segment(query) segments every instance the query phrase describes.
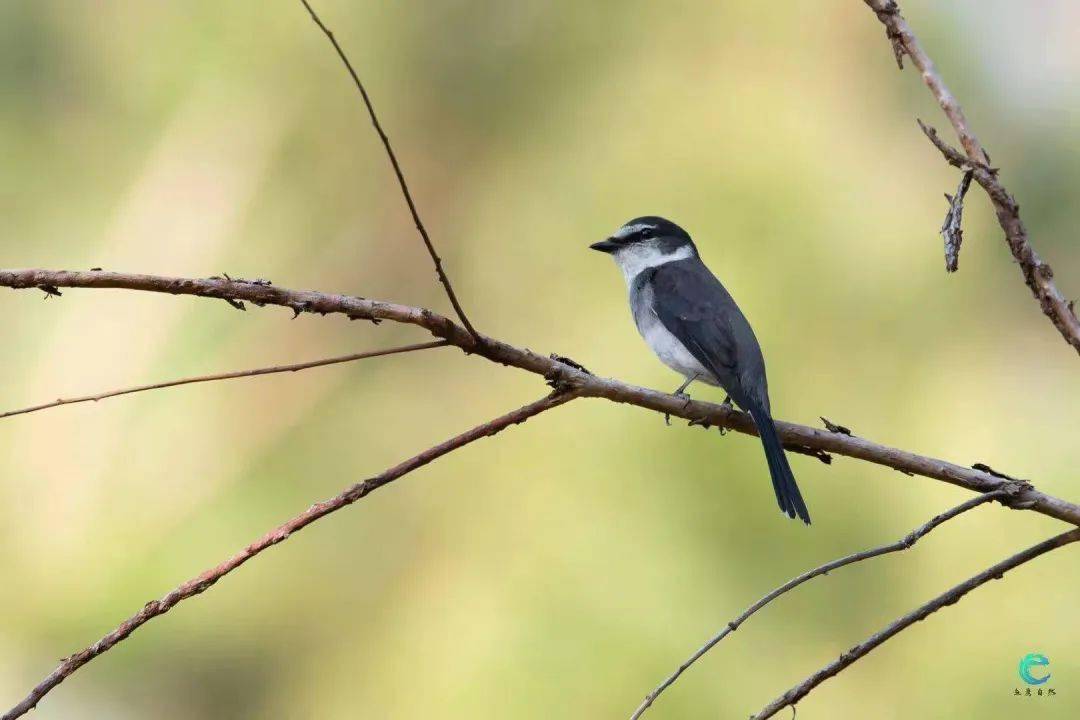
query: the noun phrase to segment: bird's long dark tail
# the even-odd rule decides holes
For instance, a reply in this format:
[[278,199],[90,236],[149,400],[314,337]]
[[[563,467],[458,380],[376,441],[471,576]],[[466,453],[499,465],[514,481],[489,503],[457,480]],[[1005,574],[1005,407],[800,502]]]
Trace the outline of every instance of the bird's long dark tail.
[[764,448],[778,504],[781,510],[791,518],[799,517],[808,525],[811,521],[806,505],[802,497],[785,454],[774,423],[769,413],[762,408],[754,407],[749,410],[757,428]]

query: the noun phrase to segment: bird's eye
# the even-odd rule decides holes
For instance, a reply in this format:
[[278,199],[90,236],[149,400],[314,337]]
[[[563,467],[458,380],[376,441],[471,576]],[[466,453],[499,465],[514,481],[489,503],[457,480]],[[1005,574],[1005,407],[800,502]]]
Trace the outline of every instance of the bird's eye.
[[650,239],[654,237],[654,230],[651,228],[643,228],[640,234],[641,239],[645,240]]

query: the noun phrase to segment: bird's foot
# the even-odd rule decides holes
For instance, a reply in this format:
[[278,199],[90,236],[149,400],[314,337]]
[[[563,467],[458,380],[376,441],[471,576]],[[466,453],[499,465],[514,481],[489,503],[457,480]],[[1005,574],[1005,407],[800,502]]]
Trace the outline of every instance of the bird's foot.
[[[685,410],[689,405],[692,400],[691,396],[686,392],[684,390],[685,385],[672,393],[673,397],[684,400],[684,404],[683,409]],[[670,413],[664,413],[665,425],[670,426]]]
[[[727,395],[724,400],[720,406],[728,410],[734,410],[734,407],[730,395]],[[722,426],[718,426],[718,429],[721,435],[726,435],[729,430]]]

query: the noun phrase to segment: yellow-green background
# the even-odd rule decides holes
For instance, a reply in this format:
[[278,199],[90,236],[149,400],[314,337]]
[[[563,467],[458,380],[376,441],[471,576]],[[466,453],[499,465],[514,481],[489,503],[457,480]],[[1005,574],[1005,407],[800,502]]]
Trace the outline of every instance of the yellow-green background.
[[[573,357],[598,373],[667,390],[679,380],[647,352],[632,327],[618,271],[586,246],[634,215],[660,213],[682,222],[752,320],[765,350],[777,416],[813,425],[822,414],[872,439],[965,464],[981,461],[1032,480],[1049,493],[1079,500],[1080,360],[1040,313],[1009,257],[982,191],[971,192],[960,273],[945,275],[938,228],[957,177],[916,129],[915,116],[945,125],[914,71],[897,72],[881,26],[861,2],[322,2],[318,3],[368,83],[461,297],[480,329],[516,344]],[[892,540],[969,495],[944,484],[853,461],[792,460],[816,523],[808,529],[778,517],[757,441],[684,427],[631,407],[587,399],[451,455],[296,536],[136,634],[53,691],[35,718],[619,718],[711,633],[774,585],[833,557]],[[185,276],[232,275],[448,309],[361,105],[332,51],[296,2],[87,2],[8,0],[0,6],[0,266],[111,269]],[[538,378],[444,349],[297,374],[174,389],[0,421],[0,706],[11,706],[63,656],[90,643],[140,607],[322,497],[547,390]],[[241,314],[219,301],[73,289],[45,303],[40,292],[0,292],[0,410],[140,382],[325,357],[425,339],[419,330],[252,308]],[[805,699],[800,718],[1075,718],[1080,707],[1079,549],[1042,558],[911,629]],[[919,2],[904,5],[1019,201],[1032,238],[1070,297],[1080,295],[1077,8],[1069,2]],[[658,718],[743,718],[871,632],[969,574],[1063,528],[1043,516],[985,507],[943,527],[913,551],[845,569],[785,597],[712,651],[650,713]],[[1013,698],[1018,658],[1034,650],[1050,656],[1056,698]]]

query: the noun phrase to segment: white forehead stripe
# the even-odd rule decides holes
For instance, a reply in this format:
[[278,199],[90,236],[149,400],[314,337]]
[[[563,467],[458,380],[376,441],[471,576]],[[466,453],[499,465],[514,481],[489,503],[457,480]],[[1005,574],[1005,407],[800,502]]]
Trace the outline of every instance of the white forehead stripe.
[[648,228],[655,229],[656,225],[645,223],[637,223],[639,224],[625,225],[616,231],[613,236],[614,238],[621,239],[628,237],[640,231]]

